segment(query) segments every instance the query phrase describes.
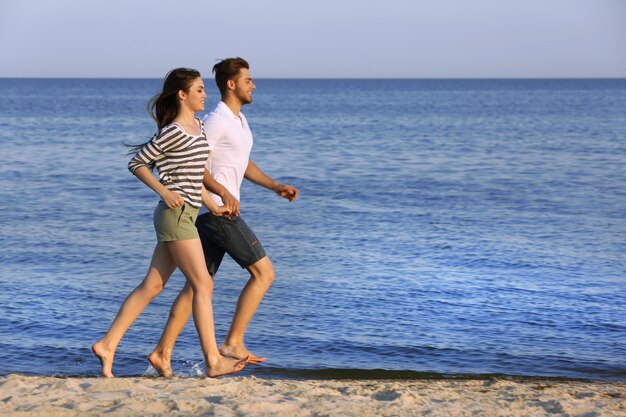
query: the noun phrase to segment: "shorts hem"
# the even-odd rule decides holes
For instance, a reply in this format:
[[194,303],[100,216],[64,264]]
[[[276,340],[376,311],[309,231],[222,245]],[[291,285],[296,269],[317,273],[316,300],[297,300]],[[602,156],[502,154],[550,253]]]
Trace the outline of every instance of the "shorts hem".
[[177,237],[168,236],[166,237],[161,237],[157,236],[157,242],[166,242],[177,241],[192,240],[199,239],[199,236],[191,237],[181,237],[183,238]]
[[264,256],[257,257],[259,258],[251,262],[247,263],[246,261],[247,265],[242,265],[243,263],[244,262],[240,263],[236,261],[242,269],[246,269],[247,268],[264,258],[268,256],[265,252],[263,255]]

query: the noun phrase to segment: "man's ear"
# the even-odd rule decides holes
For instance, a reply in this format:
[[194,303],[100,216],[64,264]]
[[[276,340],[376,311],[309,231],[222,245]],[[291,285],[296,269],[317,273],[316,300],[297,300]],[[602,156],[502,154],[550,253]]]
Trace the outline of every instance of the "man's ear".
[[234,80],[231,79],[227,81],[227,85],[228,89],[234,90],[235,89],[235,85],[236,85]]

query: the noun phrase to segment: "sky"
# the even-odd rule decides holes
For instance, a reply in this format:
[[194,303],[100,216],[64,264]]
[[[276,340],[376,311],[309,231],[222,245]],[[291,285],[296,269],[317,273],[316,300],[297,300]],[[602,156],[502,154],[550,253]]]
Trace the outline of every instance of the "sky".
[[252,76],[259,78],[551,78],[626,77],[626,0],[321,0],[309,1],[287,0],[249,0],[227,1],[194,0],[0,0],[0,77],[52,77],[161,78],[174,67],[192,67],[207,75],[218,59],[239,55],[250,61]]

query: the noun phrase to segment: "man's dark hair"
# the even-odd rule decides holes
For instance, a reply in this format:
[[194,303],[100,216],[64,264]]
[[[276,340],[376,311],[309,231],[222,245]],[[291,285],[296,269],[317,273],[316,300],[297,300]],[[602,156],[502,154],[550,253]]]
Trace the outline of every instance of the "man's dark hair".
[[227,92],[227,80],[235,80],[239,74],[240,70],[243,68],[249,69],[249,64],[245,59],[238,57],[234,58],[230,58],[224,59],[214,65],[212,72],[215,74],[215,81],[222,96]]

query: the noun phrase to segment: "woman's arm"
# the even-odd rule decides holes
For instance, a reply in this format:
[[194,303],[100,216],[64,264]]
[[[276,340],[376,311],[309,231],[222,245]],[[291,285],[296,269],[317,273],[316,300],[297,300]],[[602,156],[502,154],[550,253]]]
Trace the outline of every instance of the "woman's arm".
[[175,142],[175,138],[181,134],[181,128],[175,125],[170,125],[156,134],[138,150],[128,163],[128,169],[145,184],[158,194],[169,208],[181,207],[185,203],[183,198],[175,192],[169,190],[156,179],[148,167],[153,166],[155,161],[159,156],[164,154]]
[[135,176],[159,195],[166,205],[170,208],[180,207],[185,203],[183,198],[178,194],[168,189],[157,180],[149,169],[145,166],[138,166],[134,171]]

